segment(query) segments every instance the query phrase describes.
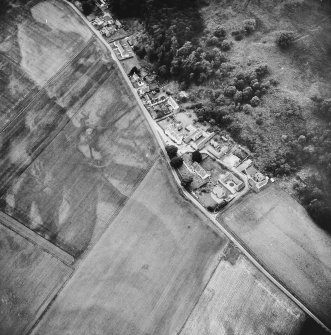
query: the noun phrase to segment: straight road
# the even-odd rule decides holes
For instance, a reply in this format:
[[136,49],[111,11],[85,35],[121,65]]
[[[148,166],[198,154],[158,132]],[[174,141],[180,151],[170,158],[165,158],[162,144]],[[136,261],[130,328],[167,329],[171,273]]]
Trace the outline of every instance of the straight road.
[[210,219],[216,229],[226,235],[255,266],[274,284],[295,303],[308,315],[327,331],[331,333],[330,329],[311,311],[281,283],[261,264],[256,255],[253,255],[239,239],[223,227],[193,196],[182,187],[179,177],[171,167],[170,165],[170,161],[166,152],[164,144],[154,124],[154,121],[142,102],[137,92],[134,88],[126,73],[111,47],[102,36],[74,5],[64,0],[63,1],[65,2],[81,17],[90,29],[100,40],[107,48],[110,52],[113,58],[136,99],[138,104],[140,107],[165,157],[169,167],[183,195],[195,205],[203,213]]

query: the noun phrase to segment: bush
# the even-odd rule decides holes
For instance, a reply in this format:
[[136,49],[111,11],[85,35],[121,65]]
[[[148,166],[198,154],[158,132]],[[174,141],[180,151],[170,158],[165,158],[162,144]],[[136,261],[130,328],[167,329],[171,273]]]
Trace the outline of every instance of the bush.
[[276,44],[281,48],[285,49],[289,47],[292,43],[294,40],[294,33],[292,32],[281,32],[276,38]]
[[245,31],[244,33],[244,30],[240,29],[241,30],[236,30],[231,33],[235,40],[239,41],[243,39]]
[[245,114],[249,114],[251,113],[253,109],[251,105],[247,104],[246,103],[243,107],[243,111]]
[[200,163],[202,161],[202,157],[201,153],[197,150],[193,152],[192,155],[192,161]]
[[243,91],[243,99],[246,100],[250,100],[252,98],[253,94],[253,89],[250,87],[246,87]]
[[256,121],[257,126],[258,125],[262,125],[263,123],[263,122],[262,118],[258,118]]
[[250,101],[251,106],[254,107],[258,106],[260,103],[260,99],[256,96],[254,96]]
[[256,20],[254,19],[249,19],[244,21],[244,29],[247,35],[248,35],[255,31],[256,29]]
[[262,77],[268,74],[269,70],[267,65],[265,64],[263,64],[259,66],[255,69],[255,72],[258,77]]
[[330,99],[326,99],[322,101],[320,105],[319,112],[323,117],[330,118],[331,116],[331,97]]
[[226,36],[226,31],[224,27],[220,26],[219,27],[218,26],[214,32],[214,36],[218,37],[219,38],[225,38]]
[[234,96],[234,98],[233,98],[235,102],[240,103],[242,102],[243,98],[243,93],[241,91],[237,91]]
[[181,185],[186,189],[189,189],[190,186],[193,181],[193,176],[190,174],[184,174],[186,175],[182,175]]
[[225,90],[224,95],[227,96],[231,97],[235,95],[236,91],[237,91],[235,86],[228,86]]
[[94,9],[94,2],[90,0],[86,1],[87,0],[83,1],[82,2],[82,6],[83,14],[86,16],[90,14],[91,14]]
[[231,48],[231,42],[227,40],[225,40],[221,43],[220,48],[222,51],[229,51]]
[[178,149],[177,147],[173,145],[168,145],[170,146],[166,146],[165,148],[168,155],[170,159],[171,159],[177,155]]
[[176,169],[180,168],[183,164],[183,158],[181,157],[175,157],[171,159],[170,163],[172,167]]
[[210,46],[218,46],[220,43],[219,37],[218,39],[216,36],[211,36],[213,37],[209,37],[206,42],[207,45]]

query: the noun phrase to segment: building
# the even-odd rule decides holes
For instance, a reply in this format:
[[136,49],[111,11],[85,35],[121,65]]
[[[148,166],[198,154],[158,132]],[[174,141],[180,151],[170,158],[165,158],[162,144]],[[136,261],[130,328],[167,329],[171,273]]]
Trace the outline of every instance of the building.
[[114,21],[110,14],[110,12],[109,14],[108,12],[104,14],[103,18],[106,25],[114,25]]
[[183,141],[183,136],[178,133],[176,129],[175,129],[173,125],[169,125],[165,130],[165,134],[174,142],[179,145],[181,145]]
[[203,138],[198,141],[193,142],[191,145],[195,150],[201,150],[211,139],[215,134],[213,131],[213,133],[203,132],[202,136]]
[[245,172],[245,171],[248,167],[252,165],[252,160],[248,159],[246,160],[237,167],[237,170],[240,172]]
[[269,178],[256,169],[252,164],[251,166],[244,170],[248,178],[249,185],[251,186],[254,191],[259,192],[263,187],[267,185]]
[[121,41],[115,41],[113,44],[116,49],[117,47],[117,49],[119,52],[122,59],[129,58],[130,56],[128,52],[124,49],[120,42]]
[[146,84],[145,84],[141,86],[137,89],[137,93],[141,96],[142,96],[149,92],[150,89],[148,85]]
[[172,108],[174,112],[178,112],[179,110],[179,106],[175,100],[170,96],[168,99],[168,101],[167,101],[171,108]]
[[230,172],[225,173],[227,174],[221,175],[220,174],[219,181],[220,183],[233,194],[234,194],[241,191],[245,186],[243,181],[238,178],[233,174]]
[[193,162],[192,166],[194,170],[197,175],[204,180],[211,176],[211,174],[204,169],[199,163],[195,162]]

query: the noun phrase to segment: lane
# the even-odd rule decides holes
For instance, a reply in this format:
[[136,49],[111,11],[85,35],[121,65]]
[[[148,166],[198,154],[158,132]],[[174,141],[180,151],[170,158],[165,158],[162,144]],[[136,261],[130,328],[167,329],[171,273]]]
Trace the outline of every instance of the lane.
[[192,202],[203,214],[209,218],[211,222],[217,229],[228,237],[253,264],[275,285],[304,311],[308,315],[328,332],[331,333],[330,329],[309,309],[282,284],[271,274],[269,270],[264,267],[256,255],[252,255],[245,245],[234,235],[226,229],[188,192],[182,187],[178,176],[170,166],[170,161],[166,152],[164,144],[154,124],[154,121],[140,99],[139,95],[134,88],[119,60],[117,58],[114,52],[110,46],[102,36],[83,15],[74,5],[65,0],[62,0],[65,2],[80,16],[91,30],[107,48],[110,52],[114,61],[117,65],[134,96],[148,123],[150,128],[159,144],[173,176],[183,196]]

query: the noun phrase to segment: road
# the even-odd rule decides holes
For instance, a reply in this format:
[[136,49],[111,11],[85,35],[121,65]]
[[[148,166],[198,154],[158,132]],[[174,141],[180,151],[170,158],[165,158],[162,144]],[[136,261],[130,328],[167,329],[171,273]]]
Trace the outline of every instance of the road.
[[[136,99],[148,123],[150,128],[154,135],[165,157],[169,167],[176,182],[180,188],[183,195],[197,207],[203,214],[209,218],[215,228],[227,236],[231,242],[233,242],[248,259],[275,285],[295,303],[308,315],[327,331],[331,333],[325,324],[296,297],[282,284],[277,279],[270,271],[264,267],[256,256],[252,254],[242,242],[234,235],[228,231],[216,220],[214,216],[210,213],[188,192],[181,186],[180,180],[176,172],[170,167],[170,161],[166,152],[164,144],[154,124],[154,121],[142,102],[137,92],[134,88],[126,73],[111,47],[102,36],[75,6],[65,0],[62,0],[65,2],[82,18],[89,28],[100,40],[107,48],[110,52],[119,69],[123,75],[124,79],[127,83]],[[210,222],[207,223],[211,226]]]

